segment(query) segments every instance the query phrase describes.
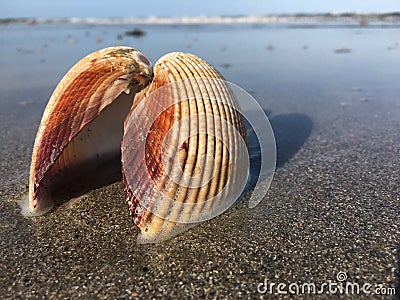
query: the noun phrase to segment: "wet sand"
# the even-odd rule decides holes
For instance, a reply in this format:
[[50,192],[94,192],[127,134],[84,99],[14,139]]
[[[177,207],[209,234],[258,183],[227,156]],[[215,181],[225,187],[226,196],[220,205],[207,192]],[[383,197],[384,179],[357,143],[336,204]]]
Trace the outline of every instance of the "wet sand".
[[[314,283],[318,287],[329,281],[338,282],[337,272],[346,272],[347,282],[376,285],[400,290],[399,275],[400,227],[400,179],[400,87],[398,83],[400,68],[399,28],[296,28],[242,25],[188,26],[144,26],[145,35],[140,37],[121,36],[133,26],[43,25],[11,25],[0,27],[0,64],[4,67],[0,71],[0,171],[0,293],[5,299],[22,298],[97,298],[101,299],[132,298],[258,298],[279,296],[259,293],[256,288],[267,279],[275,284]],[[122,43],[140,49],[154,61],[163,54],[175,50],[191,52],[205,58],[218,68],[228,80],[248,90],[260,103],[268,115],[277,140],[278,164],[274,179],[264,200],[254,209],[246,208],[246,196],[238,205],[222,215],[161,244],[136,245],[136,236],[139,231],[130,220],[120,182],[90,192],[79,198],[66,202],[49,214],[34,219],[21,216],[18,201],[27,191],[29,165],[33,142],[43,109],[56,84],[72,64],[92,50]],[[320,297],[346,299],[355,295],[325,294]],[[257,158],[257,153],[251,153],[253,160]]]

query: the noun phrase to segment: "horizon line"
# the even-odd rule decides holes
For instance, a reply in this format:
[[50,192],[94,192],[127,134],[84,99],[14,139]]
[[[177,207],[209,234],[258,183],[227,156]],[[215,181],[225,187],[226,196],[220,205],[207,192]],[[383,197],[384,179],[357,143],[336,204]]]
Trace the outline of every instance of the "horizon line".
[[282,13],[260,14],[245,14],[206,16],[202,15],[196,16],[159,16],[137,17],[64,17],[48,18],[26,17],[0,17],[0,24],[26,23],[31,25],[36,24],[52,24],[56,23],[89,24],[182,24],[224,23],[276,23],[293,22],[316,21],[320,22],[329,21],[352,21],[375,22],[400,22],[400,11],[376,12],[356,12],[342,12],[298,13]]

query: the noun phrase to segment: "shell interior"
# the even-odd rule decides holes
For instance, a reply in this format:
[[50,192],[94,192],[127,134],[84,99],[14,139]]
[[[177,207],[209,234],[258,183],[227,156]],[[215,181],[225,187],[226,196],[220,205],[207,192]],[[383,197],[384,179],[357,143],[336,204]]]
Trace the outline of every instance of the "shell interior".
[[120,179],[119,169],[120,165],[120,143],[123,133],[123,122],[130,109],[135,93],[146,86],[152,78],[152,71],[151,64],[141,52],[132,48],[124,47],[110,47],[92,53],[82,59],[71,68],[58,84],[51,97],[46,107],[37,133],[33,150],[30,172],[29,193],[29,208],[36,213],[45,212],[52,206],[59,196],[64,197],[63,193],[67,194],[66,198],[79,195],[95,187]]

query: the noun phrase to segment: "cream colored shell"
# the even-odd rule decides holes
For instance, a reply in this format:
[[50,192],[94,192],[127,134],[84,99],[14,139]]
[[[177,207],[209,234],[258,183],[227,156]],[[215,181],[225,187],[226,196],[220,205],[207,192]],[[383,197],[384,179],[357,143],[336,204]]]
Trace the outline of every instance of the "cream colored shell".
[[[229,87],[220,74],[208,63],[194,55],[177,52],[168,54],[159,59],[152,70],[149,60],[139,51],[126,47],[111,47],[92,53],[77,63],[63,78],[55,90],[44,112],[34,144],[30,173],[28,209],[29,214],[43,213],[53,206],[56,191],[73,189],[76,182],[85,185],[86,181],[79,178],[95,178],[97,173],[107,173],[110,168],[120,170],[118,159],[122,159],[122,175],[129,208],[134,222],[142,230],[137,240],[142,243],[158,242],[169,238],[197,223],[211,218],[228,209],[239,196],[248,174],[245,128],[236,99]],[[107,180],[96,183],[108,184]]]

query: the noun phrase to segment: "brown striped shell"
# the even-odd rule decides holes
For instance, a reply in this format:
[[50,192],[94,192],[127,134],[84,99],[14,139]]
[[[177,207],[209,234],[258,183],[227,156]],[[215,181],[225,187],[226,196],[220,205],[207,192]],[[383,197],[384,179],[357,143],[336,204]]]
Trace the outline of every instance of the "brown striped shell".
[[211,65],[194,55],[182,53],[171,53],[160,58],[154,67],[154,74],[147,58],[137,50],[125,47],[111,47],[92,53],[77,63],[61,80],[50,99],[42,118],[33,149],[30,176],[27,214],[32,215],[45,212],[53,206],[55,195],[58,191],[73,189],[81,184],[87,189],[110,182],[115,170],[122,176],[128,204],[134,223],[142,230],[137,242],[144,243],[157,242],[168,239],[193,225],[216,216],[230,207],[239,196],[246,182],[248,173],[248,158],[244,125],[237,101],[229,85]]
[[99,165],[118,159],[120,151],[120,141],[122,137],[122,124],[132,104],[134,93],[146,86],[152,77],[151,65],[147,58],[140,52],[134,49],[126,47],[110,47],[93,53],[82,59],[67,72],[54,91],[45,109],[37,134],[34,145],[30,170],[29,195],[29,209],[34,213],[44,212],[53,206],[53,193],[60,188],[71,188],[71,179],[76,182],[80,180],[86,183],[89,178],[95,175]]
[[185,229],[191,224],[200,222],[218,215],[231,206],[238,197],[247,178],[246,159],[245,130],[236,99],[220,74],[208,63],[196,56],[183,53],[171,53],[161,57],[154,67],[154,78],[151,84],[136,96],[134,105],[125,122],[125,130],[122,146],[122,168],[128,205],[135,223],[142,231],[137,240],[141,243],[157,242],[170,238]]

